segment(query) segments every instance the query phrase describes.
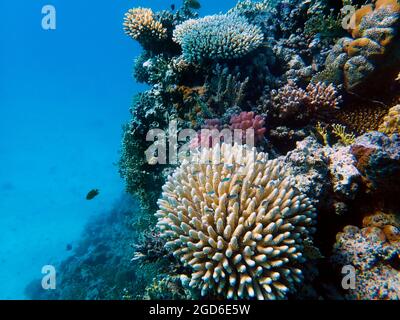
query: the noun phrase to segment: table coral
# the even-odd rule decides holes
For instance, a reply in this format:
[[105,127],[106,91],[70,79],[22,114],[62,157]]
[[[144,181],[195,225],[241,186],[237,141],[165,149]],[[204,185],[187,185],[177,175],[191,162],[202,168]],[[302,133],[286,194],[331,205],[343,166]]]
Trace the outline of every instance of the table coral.
[[262,44],[264,37],[259,27],[249,24],[245,18],[234,14],[227,14],[223,15],[215,15],[209,16],[199,19],[190,19],[179,25],[175,28],[173,40],[182,46],[183,56],[188,62],[200,62],[205,59],[231,59],[241,57],[254,50]]

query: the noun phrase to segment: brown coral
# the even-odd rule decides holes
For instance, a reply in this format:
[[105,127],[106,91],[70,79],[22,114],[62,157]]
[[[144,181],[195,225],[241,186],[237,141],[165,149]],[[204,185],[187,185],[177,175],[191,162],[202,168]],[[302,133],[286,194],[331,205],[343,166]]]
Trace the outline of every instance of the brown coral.
[[387,108],[383,106],[379,106],[375,104],[366,104],[357,104],[347,105],[346,108],[340,110],[336,113],[335,117],[337,121],[343,124],[347,127],[352,131],[358,134],[362,134],[371,131],[376,131],[379,127],[382,122],[382,120],[387,113]]
[[135,8],[129,10],[125,15],[123,26],[126,34],[136,40],[146,48],[153,45],[152,42],[162,40],[167,38],[167,30],[160,22],[156,20],[153,12],[151,9],[143,8]]
[[400,133],[400,104],[399,104],[389,109],[389,110],[388,114],[384,117],[383,121],[380,125],[378,130],[384,133],[390,135],[388,134]]

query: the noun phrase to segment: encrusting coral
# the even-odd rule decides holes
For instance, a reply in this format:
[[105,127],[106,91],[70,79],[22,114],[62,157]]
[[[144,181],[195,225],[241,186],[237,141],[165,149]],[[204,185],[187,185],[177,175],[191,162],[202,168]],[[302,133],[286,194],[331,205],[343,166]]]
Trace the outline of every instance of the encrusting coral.
[[310,116],[314,116],[319,113],[332,112],[339,108],[342,102],[342,98],[333,84],[326,85],[325,83],[319,82],[314,84],[310,83],[305,90],[301,88],[291,81],[279,90],[273,90],[271,93],[271,100],[267,100],[264,104],[266,109],[270,109],[273,113],[272,115],[277,118],[283,120],[288,120],[301,121],[308,120]]
[[345,265],[354,267],[355,286],[349,289],[347,296],[348,299],[367,299],[365,300],[378,299],[382,300],[389,299],[400,299],[400,271],[393,266],[400,258],[400,225],[398,216],[393,214],[387,214],[382,212],[378,212],[370,216],[365,217],[363,221],[363,228],[361,229],[354,226],[346,226],[342,232],[338,233],[336,242],[334,246],[334,254],[331,259],[334,264],[341,266]]
[[[326,68],[321,77],[330,81],[334,81],[344,83],[347,90],[351,92],[360,91],[365,92],[366,87],[370,88],[374,84],[383,85],[376,80],[382,79],[379,71],[384,71],[385,76],[384,80],[391,78],[388,74],[393,73],[393,78],[399,72],[400,64],[398,38],[398,28],[400,24],[400,6],[398,0],[377,0],[374,5],[370,4],[362,7],[356,11],[351,19],[348,30],[352,37],[346,37],[339,39],[333,49],[328,56],[325,63]],[[317,79],[321,79],[320,74]]]
[[200,62],[205,59],[232,59],[241,57],[255,49],[261,45],[264,39],[263,35],[259,27],[249,24],[245,18],[238,15],[229,14],[223,15],[215,15],[209,16],[199,19],[190,19],[179,25],[175,29],[173,35],[174,41],[181,45],[184,59],[190,62]]
[[[302,279],[301,264],[304,260],[302,254],[304,240],[309,237],[314,230],[313,225],[316,213],[308,198],[293,188],[292,177],[286,174],[285,168],[277,160],[267,161],[265,153],[256,153],[255,149],[237,145],[232,146],[224,143],[210,148],[204,148],[182,164],[167,181],[163,188],[162,198],[158,202],[160,209],[156,214],[161,232],[168,240],[166,246],[185,266],[190,266],[193,272],[188,276],[182,276],[183,282],[200,289],[202,295],[215,294],[225,298],[242,298],[275,299],[284,298]],[[205,164],[204,159],[212,160],[209,164]]]

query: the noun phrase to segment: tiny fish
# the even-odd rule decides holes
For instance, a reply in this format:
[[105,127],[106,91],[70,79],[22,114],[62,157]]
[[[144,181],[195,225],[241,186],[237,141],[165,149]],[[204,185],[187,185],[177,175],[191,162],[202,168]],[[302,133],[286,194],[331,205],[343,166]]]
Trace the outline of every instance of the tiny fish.
[[72,244],[67,244],[66,249],[67,251],[71,251],[72,249]]
[[231,178],[225,178],[220,181],[222,182],[226,182],[231,180]]
[[211,191],[207,193],[207,195],[211,195],[215,194],[215,191]]
[[238,197],[238,194],[233,194],[231,195],[230,195],[227,197],[229,200],[234,199]]
[[90,190],[86,196],[86,200],[90,200],[94,199],[98,194],[99,196],[99,190],[97,189],[92,189],[91,192]]
[[175,9],[175,4],[171,4],[171,10],[174,11]]
[[186,0],[186,3],[190,8],[195,9],[200,9],[201,7],[201,6],[198,0]]
[[206,208],[205,211],[210,213],[214,213],[214,210],[209,208]]

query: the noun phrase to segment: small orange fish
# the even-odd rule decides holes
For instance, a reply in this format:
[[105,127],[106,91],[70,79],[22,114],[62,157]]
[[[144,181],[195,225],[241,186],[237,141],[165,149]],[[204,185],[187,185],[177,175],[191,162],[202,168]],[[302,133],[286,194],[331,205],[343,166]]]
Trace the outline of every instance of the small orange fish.
[[92,189],[91,192],[90,190],[86,196],[86,200],[90,200],[94,199],[98,194],[99,196],[99,190],[97,189]]

